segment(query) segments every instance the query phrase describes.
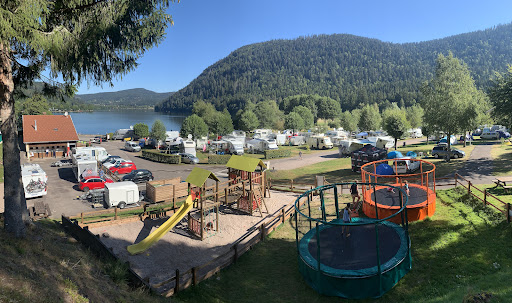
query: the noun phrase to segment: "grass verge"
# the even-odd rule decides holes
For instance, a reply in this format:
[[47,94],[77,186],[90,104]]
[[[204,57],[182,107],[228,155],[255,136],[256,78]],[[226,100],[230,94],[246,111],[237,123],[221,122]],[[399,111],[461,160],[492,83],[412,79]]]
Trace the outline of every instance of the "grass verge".
[[491,156],[493,160],[493,175],[499,176],[508,175],[512,175],[512,145],[504,144],[497,144],[499,145],[494,145],[491,151]]

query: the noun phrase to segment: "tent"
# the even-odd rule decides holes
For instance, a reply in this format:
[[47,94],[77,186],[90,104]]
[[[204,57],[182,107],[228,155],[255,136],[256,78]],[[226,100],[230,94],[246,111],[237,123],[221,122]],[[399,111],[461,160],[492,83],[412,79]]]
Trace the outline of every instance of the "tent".
[[376,174],[381,175],[393,175],[394,173],[394,169],[389,165],[385,163],[382,163],[376,167]]
[[392,151],[388,153],[387,156],[388,159],[402,158],[404,157],[402,153],[399,151]]
[[408,151],[406,154],[406,156],[411,158],[415,158],[417,157],[417,153],[413,151]]

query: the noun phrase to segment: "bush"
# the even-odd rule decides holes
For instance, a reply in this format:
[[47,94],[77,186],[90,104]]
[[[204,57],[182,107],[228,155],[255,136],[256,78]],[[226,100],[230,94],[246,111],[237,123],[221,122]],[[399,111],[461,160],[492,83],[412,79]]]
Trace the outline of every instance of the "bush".
[[113,134],[115,133],[108,133],[108,138],[111,140],[115,140],[113,138]]
[[208,164],[227,164],[227,163],[231,157],[231,155],[224,155],[210,154],[208,157]]
[[279,149],[277,150],[265,150],[264,153],[265,159],[272,159],[276,158],[289,157],[291,156],[291,151],[289,150],[285,150]]
[[142,157],[152,161],[163,163],[176,164],[180,164],[181,162],[181,158],[179,155],[173,154],[165,154],[160,152],[156,150],[143,150],[142,153]]

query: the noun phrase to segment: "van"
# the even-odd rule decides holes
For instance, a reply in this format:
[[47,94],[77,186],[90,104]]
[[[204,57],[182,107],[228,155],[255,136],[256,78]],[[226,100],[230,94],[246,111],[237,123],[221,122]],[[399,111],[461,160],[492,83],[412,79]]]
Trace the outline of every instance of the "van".
[[127,151],[133,152],[137,152],[141,151],[141,147],[140,146],[137,142],[131,141],[126,141],[124,146]]
[[106,208],[115,207],[122,209],[131,204],[135,204],[141,201],[137,184],[131,181],[121,181],[123,182],[107,183],[105,184],[104,199]]
[[333,145],[331,141],[330,137],[324,136],[313,136],[308,138],[307,137],[306,144],[309,146],[313,149],[315,148],[318,149],[329,149],[333,148]]
[[485,139],[490,140],[499,139],[500,134],[496,131],[494,131],[487,129],[485,129],[480,136],[481,139]]
[[[413,159],[409,157],[405,157],[397,160],[396,161],[396,172],[394,173],[401,174],[407,174],[412,173],[420,168],[420,161],[414,161],[410,159]],[[392,168],[395,169],[395,167]]]
[[41,168],[39,164],[25,164],[21,166],[22,181],[25,194],[25,198],[30,198],[39,197],[47,194],[47,182],[48,180],[45,171]]

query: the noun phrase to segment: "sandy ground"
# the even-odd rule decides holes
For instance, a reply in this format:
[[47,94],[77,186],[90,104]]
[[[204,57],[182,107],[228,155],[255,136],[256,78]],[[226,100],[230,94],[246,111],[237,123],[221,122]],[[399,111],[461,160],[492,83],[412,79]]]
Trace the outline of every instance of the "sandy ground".
[[[247,232],[256,228],[264,222],[269,220],[268,217],[284,205],[292,205],[298,195],[293,193],[287,193],[271,191],[271,198],[265,199],[269,212],[262,214],[266,217],[261,217],[258,211],[255,215],[250,216],[229,208],[221,208],[219,218],[219,233],[202,241],[197,238],[187,231],[186,219],[182,220],[172,231],[167,234],[144,253],[139,255],[130,256],[126,249],[127,245],[140,242],[167,219],[149,220],[97,228],[91,228],[92,233],[99,234],[102,242],[113,249],[114,253],[123,261],[129,261],[132,269],[144,278],[149,278],[151,284],[157,283],[174,276],[177,268],[183,273],[193,267],[202,265],[227,252],[232,244]],[[104,237],[106,232],[109,237]]]

